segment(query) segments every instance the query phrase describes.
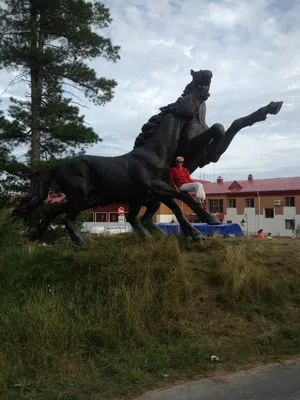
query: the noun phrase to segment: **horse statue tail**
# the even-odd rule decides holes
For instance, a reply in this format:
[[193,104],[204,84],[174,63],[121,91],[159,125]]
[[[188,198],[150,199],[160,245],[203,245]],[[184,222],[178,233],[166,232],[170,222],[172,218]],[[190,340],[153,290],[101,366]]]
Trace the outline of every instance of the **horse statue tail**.
[[45,199],[47,199],[50,184],[54,179],[55,175],[57,171],[61,165],[55,165],[44,170],[39,173],[35,183],[29,194],[23,197],[18,208],[14,209],[12,213],[12,217],[22,217],[27,213],[36,209],[40,205],[42,204]]

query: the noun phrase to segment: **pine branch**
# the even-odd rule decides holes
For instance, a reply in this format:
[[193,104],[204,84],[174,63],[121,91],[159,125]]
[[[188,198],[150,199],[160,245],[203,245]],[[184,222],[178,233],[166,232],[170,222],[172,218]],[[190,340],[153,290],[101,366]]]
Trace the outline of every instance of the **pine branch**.
[[55,158],[55,156],[50,150],[49,152],[49,148],[48,150],[46,146],[44,146],[41,142],[40,145],[42,149],[43,149],[45,153],[48,153],[51,157]]
[[[72,99],[72,103],[77,105],[83,108],[88,109],[89,109],[89,107],[81,103],[77,102],[73,100]],[[72,92],[65,90],[64,89],[64,93],[70,94],[73,97],[78,98],[76,99],[80,100],[80,97],[76,95]]]
[[18,83],[19,82],[16,82],[17,79],[28,74],[27,72],[23,72],[19,74],[16,77],[11,80],[11,81],[2,93],[2,95],[5,94],[10,87]]

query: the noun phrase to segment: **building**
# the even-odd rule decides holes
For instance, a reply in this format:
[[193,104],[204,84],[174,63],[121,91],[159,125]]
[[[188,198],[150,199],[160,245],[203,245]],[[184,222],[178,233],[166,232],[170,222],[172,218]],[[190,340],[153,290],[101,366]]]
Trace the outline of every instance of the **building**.
[[[122,218],[122,223],[129,229],[129,224],[126,223],[124,224],[124,217],[126,218],[128,211],[128,205],[118,204],[111,204],[104,207],[95,207],[88,210],[89,212],[88,217],[86,221],[83,225],[86,231],[94,231],[101,226],[107,227],[109,226],[118,225],[118,224]],[[48,195],[47,202],[52,203],[59,203],[65,199],[65,195],[61,194]],[[118,210],[120,206],[124,208],[124,216],[123,218],[119,216]]]
[[128,213],[128,205],[118,204],[112,204],[105,207],[96,207],[89,210],[90,211],[89,218],[89,222],[98,223],[107,223],[107,222],[111,223],[118,222],[119,218],[118,209],[120,206],[124,207],[125,213],[124,212],[125,218]]
[[[259,229],[263,229],[265,233],[271,232],[273,236],[292,236],[295,228],[300,222],[300,177],[273,178],[271,179],[256,179],[249,173],[247,180],[224,181],[220,175],[215,183],[198,179],[204,186],[207,198],[206,203],[207,208],[213,213],[224,223],[237,223],[242,224],[245,234],[255,235]],[[125,212],[125,217],[128,212],[128,206],[124,204],[112,204],[105,207],[98,207],[90,209],[88,220],[86,224],[88,229],[102,225],[110,225],[119,222],[118,208],[123,205]],[[160,208],[154,217],[155,222],[160,223],[166,223],[177,220],[169,208],[162,204]],[[186,216],[192,222],[197,220],[197,216],[192,211],[189,207],[180,201],[177,202]],[[47,201],[52,203],[56,203],[64,200],[64,195],[50,194]]]
[[[250,173],[247,180],[224,181],[220,175],[215,183],[205,181],[201,181],[204,185],[207,198],[206,203],[208,209],[213,213],[217,214],[219,218],[225,223],[239,223],[244,226],[244,231],[250,235],[254,235],[259,229],[263,229],[265,233],[271,232],[275,236],[292,236],[295,228],[300,222],[300,177],[295,177],[264,179],[255,179]],[[170,222],[174,217],[171,211],[164,206],[161,206],[157,218],[157,222]],[[182,210],[187,216],[191,216],[192,212],[186,205],[182,205]]]

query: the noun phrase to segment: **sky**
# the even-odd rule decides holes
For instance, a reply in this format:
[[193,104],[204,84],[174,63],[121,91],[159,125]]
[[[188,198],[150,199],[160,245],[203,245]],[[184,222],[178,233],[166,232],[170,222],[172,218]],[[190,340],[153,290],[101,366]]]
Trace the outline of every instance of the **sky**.
[[[151,0],[106,0],[105,5],[110,9],[113,22],[102,34],[111,38],[114,45],[121,45],[121,60],[114,64],[103,59],[93,60],[91,64],[100,76],[116,79],[118,83],[113,101],[102,107],[94,106],[85,99],[83,111],[87,120],[104,141],[89,149],[87,153],[105,156],[120,155],[132,150],[134,141],[144,123],[163,106],[175,101],[181,94],[185,86],[191,79],[190,70],[209,69],[214,73],[207,104],[207,114],[206,121],[208,125],[218,122],[224,125],[225,129],[236,119],[251,113],[272,101],[284,101],[283,107],[278,115],[269,115],[267,120],[244,129],[237,134],[230,146],[218,162],[197,170],[192,176],[196,179],[203,178],[213,181],[220,175],[226,180],[246,179],[250,172],[256,178],[265,178],[291,176],[299,176],[300,134],[300,25],[299,21],[300,4],[298,0]],[[13,76],[0,70],[0,97],[3,101],[1,106],[7,107],[9,96],[24,97],[25,88],[21,85],[15,85],[3,92]]]

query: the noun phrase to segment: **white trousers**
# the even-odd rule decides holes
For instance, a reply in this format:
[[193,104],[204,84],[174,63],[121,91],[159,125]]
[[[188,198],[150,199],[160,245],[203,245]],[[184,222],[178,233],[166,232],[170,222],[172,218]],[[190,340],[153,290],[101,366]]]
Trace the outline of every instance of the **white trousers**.
[[195,192],[196,194],[196,200],[200,201],[204,201],[206,199],[206,195],[204,189],[203,184],[202,184],[198,182],[194,182],[190,183],[187,183],[182,185],[179,189],[184,192]]

